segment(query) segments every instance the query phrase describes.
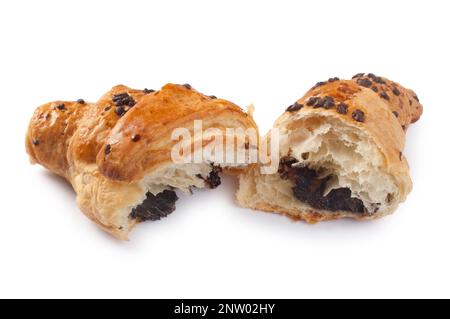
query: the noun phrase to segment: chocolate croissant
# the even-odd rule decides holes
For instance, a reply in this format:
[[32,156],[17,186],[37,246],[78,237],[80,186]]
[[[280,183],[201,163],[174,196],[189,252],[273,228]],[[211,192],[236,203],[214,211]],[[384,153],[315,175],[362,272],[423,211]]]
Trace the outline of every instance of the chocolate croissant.
[[[239,188],[237,194],[237,201],[241,206],[265,211],[282,213],[296,219],[301,219],[311,223],[345,217],[357,219],[373,219],[393,212],[400,202],[404,201],[412,187],[407,160],[403,154],[405,139],[405,132],[410,124],[418,120],[422,113],[422,107],[415,93],[388,79],[371,74],[358,74],[350,80],[341,80],[332,78],[325,82],[319,82],[300,99],[290,106],[286,110],[275,122],[274,129],[278,131],[280,146],[276,158],[279,170],[266,175],[262,169],[262,164],[252,166],[239,176]],[[270,143],[270,133],[264,140]]]
[[[135,90],[122,85],[115,86],[94,104],[79,100],[75,102],[55,101],[38,107],[30,122],[26,138],[26,148],[32,163],[37,163],[70,181],[76,193],[78,204],[84,214],[106,231],[120,239],[127,239],[130,231],[137,223],[147,220],[157,220],[174,211],[177,198],[176,190],[188,192],[193,188],[215,187],[220,184],[220,171],[229,164],[218,165],[205,158],[198,162],[173,162],[171,151],[177,142],[171,135],[176,128],[185,128],[191,134],[194,129],[193,120],[202,120],[203,129],[214,128],[223,131],[227,128],[257,129],[251,116],[229,101],[201,94],[188,85],[167,84],[160,90]],[[189,149],[196,143],[207,145],[207,141],[194,138],[186,145]]]

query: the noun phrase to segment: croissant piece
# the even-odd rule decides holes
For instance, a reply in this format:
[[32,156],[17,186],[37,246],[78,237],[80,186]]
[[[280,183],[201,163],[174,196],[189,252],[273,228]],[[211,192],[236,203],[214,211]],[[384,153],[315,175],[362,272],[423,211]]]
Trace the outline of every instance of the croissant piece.
[[[199,162],[178,163],[172,160],[171,153],[177,141],[172,139],[173,130],[184,127],[193,134],[195,120],[201,120],[203,129],[214,128],[224,131],[228,128],[257,129],[252,117],[236,105],[228,101],[199,93],[189,85],[166,84],[160,91],[132,89],[122,85],[115,86],[95,103],[90,103],[80,100],[76,102],[58,101],[45,104],[37,108],[30,122],[26,138],[26,149],[32,163],[37,163],[68,180],[76,192],[78,205],[85,215],[109,233],[120,239],[127,239],[130,231],[137,223],[147,220],[158,220],[174,211],[178,190],[188,192],[193,188],[216,188],[220,183],[221,168],[234,165],[225,163],[220,166],[206,159]],[[193,138],[188,146],[192,147],[198,141]],[[201,139],[200,143],[208,144]]]
[[[319,82],[300,99],[290,106],[286,110],[276,121],[273,130],[279,131],[278,171],[266,175],[261,169],[262,164],[251,166],[239,176],[239,188],[237,192],[237,201],[239,205],[259,210],[282,213],[296,219],[301,219],[311,223],[344,217],[359,219],[373,219],[393,212],[401,201],[405,200],[412,187],[407,160],[403,154],[405,139],[405,132],[410,124],[418,120],[422,113],[422,107],[415,93],[390,80],[370,74],[358,74],[351,80],[341,80],[332,78],[325,82]],[[263,141],[270,141],[270,133]]]

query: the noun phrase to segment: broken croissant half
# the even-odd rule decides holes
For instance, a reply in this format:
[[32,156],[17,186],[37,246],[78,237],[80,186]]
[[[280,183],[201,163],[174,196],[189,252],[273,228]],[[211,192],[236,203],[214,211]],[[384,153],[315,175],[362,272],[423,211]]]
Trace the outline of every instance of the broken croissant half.
[[[203,129],[213,128],[224,131],[230,128],[257,129],[251,116],[229,101],[201,94],[188,85],[167,84],[160,90],[135,90],[122,85],[115,86],[95,103],[88,103],[81,99],[75,102],[58,101],[45,104],[37,108],[30,122],[26,138],[26,148],[32,163],[37,163],[68,180],[75,190],[78,204],[84,214],[106,231],[120,239],[127,239],[130,230],[139,222],[159,219],[174,211],[177,198],[176,190],[188,192],[193,188],[215,187],[220,184],[220,172],[227,164],[218,165],[207,159],[196,162],[181,163],[172,161],[171,151],[177,141],[171,137],[175,128],[183,128],[190,133],[194,130],[193,121],[201,119]],[[208,144],[208,141],[198,140],[194,136],[186,146],[190,149],[195,143]],[[236,162],[229,165],[236,166]]]
[[[393,212],[400,202],[404,201],[412,186],[407,161],[402,152],[404,148],[406,130],[410,124],[418,120],[422,113],[422,107],[415,93],[388,79],[370,74],[356,74],[351,80],[341,80],[333,77],[327,81],[318,83],[301,98],[288,108],[276,121],[273,130],[278,130],[279,138],[278,171],[271,174],[264,174],[261,170],[261,165],[253,165],[240,175],[237,201],[241,206],[265,211],[282,213],[296,219],[301,219],[311,223],[344,217],[359,219],[373,219]],[[270,133],[262,143],[270,142]]]

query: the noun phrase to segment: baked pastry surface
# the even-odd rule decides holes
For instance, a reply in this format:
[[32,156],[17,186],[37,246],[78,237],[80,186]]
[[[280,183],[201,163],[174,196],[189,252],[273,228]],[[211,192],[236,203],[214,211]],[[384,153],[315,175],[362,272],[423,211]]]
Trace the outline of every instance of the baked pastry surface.
[[[422,113],[422,107],[415,93],[390,80],[371,74],[358,74],[351,80],[341,80],[337,78],[331,78],[327,81],[318,83],[301,98],[289,107],[275,122],[274,128],[280,131],[280,148],[278,156],[278,172],[264,175],[261,171],[262,165],[253,165],[239,176],[239,188],[237,192],[237,201],[239,205],[259,210],[282,213],[296,219],[301,219],[311,223],[345,217],[357,219],[373,219],[393,212],[401,201],[405,200],[412,187],[407,160],[403,154],[405,139],[405,132],[410,124],[418,120]],[[270,132],[263,141],[270,141]]]
[[[171,150],[177,141],[172,140],[172,132],[177,128],[186,128],[193,136],[194,120],[202,120],[203,129],[213,128],[221,130],[229,128],[257,129],[252,117],[236,105],[226,100],[201,94],[188,85],[167,84],[160,91],[148,90],[135,90],[122,85],[115,86],[95,103],[90,103],[80,100],[75,102],[57,101],[45,104],[37,108],[30,122],[26,138],[26,149],[32,163],[38,163],[55,173],[67,179],[72,185],[77,195],[77,202],[84,214],[106,231],[120,239],[127,239],[130,231],[138,222],[159,219],[174,211],[177,198],[176,190],[190,192],[191,188],[216,187],[220,184],[219,172],[228,164],[219,166],[207,160],[197,163],[173,163],[171,156]],[[189,146],[199,142],[194,137]],[[208,144],[203,139],[199,143]]]

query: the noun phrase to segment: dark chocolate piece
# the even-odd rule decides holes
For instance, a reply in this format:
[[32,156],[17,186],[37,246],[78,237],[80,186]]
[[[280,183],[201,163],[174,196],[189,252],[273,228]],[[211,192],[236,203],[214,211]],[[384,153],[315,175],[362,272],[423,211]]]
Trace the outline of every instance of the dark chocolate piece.
[[113,95],[112,100],[115,104],[117,106],[127,106],[131,107],[135,105],[136,103],[136,101],[127,93],[119,93],[121,94],[117,94]]
[[382,97],[384,99],[389,100],[390,99],[388,94],[386,92],[382,92],[381,94],[380,92],[380,97]]
[[300,103],[296,102],[295,103],[289,106],[286,110],[288,112],[292,112],[300,110],[303,106],[303,104],[298,104]]
[[352,78],[352,79],[357,78],[364,76],[365,73],[359,73],[355,74]]
[[175,192],[171,190],[165,190],[162,192],[157,194],[156,196],[149,192],[147,192],[145,200],[138,206],[132,209],[130,214],[130,218],[136,219],[140,222],[149,220],[153,221],[158,220],[165,217],[171,213],[175,210],[175,203],[178,199],[178,198]]
[[335,106],[335,103],[333,97],[328,96],[323,99],[325,100],[323,106],[325,109],[329,109]]
[[83,99],[78,99],[77,102],[79,104],[85,104],[85,100]]
[[111,145],[109,144],[107,144],[105,148],[105,155],[107,155],[111,153]]
[[337,108],[337,112],[341,114],[345,114],[344,115],[348,113],[348,106],[344,103],[342,102],[338,104]]
[[385,82],[381,77],[374,75],[376,74],[371,73],[370,72],[367,76],[372,79],[375,83],[381,84],[385,84]]
[[353,111],[352,116],[353,119],[359,122],[364,122],[365,118],[365,116],[364,112],[358,109],[357,109]]
[[334,211],[349,211],[355,213],[368,213],[363,203],[360,199],[353,197],[349,188],[339,188],[331,190],[328,194],[324,196],[326,185],[333,176],[328,176],[323,178],[319,178],[319,174],[314,170],[306,167],[292,166],[294,160],[289,157],[286,161],[281,159],[279,172],[282,178],[291,180],[294,184],[293,191],[294,196],[301,201],[308,204],[313,208]]
[[63,103],[56,106],[56,108],[60,110],[65,110],[65,104]]
[[394,95],[399,96],[400,94],[400,92],[398,88],[394,87],[394,89],[392,91]]
[[321,81],[319,82],[318,82],[314,85],[312,89],[314,89],[318,87],[322,86],[326,84],[326,82]]
[[221,184],[221,180],[219,174],[221,171],[222,173],[222,168],[219,166],[214,166],[213,164],[211,172],[209,174],[206,178],[203,178],[201,175],[197,177],[204,179],[205,183],[212,189],[216,188],[217,187]]
[[40,143],[41,142],[37,139],[33,139],[32,142],[32,143],[34,146],[38,146]]
[[134,142],[135,142],[139,141],[141,137],[140,136],[139,134],[135,134],[131,136],[131,140]]
[[320,98],[318,97],[310,97],[307,102],[306,105],[309,106],[313,106],[318,102]]
[[155,90],[151,89],[144,88],[146,89],[143,90],[144,94],[149,94],[155,92]]
[[357,83],[358,84],[367,88],[369,88],[372,84],[372,83],[369,79],[365,78],[358,78]]
[[326,109],[330,109],[331,108],[335,105],[334,100],[333,98],[329,96],[324,96],[326,97],[318,98],[318,99],[314,104],[314,108],[317,108],[322,107]]
[[314,104],[314,108],[318,108],[323,107],[325,102],[325,98],[318,98],[317,102]]
[[117,106],[115,109],[116,114],[119,116],[123,116],[126,112],[123,106]]

